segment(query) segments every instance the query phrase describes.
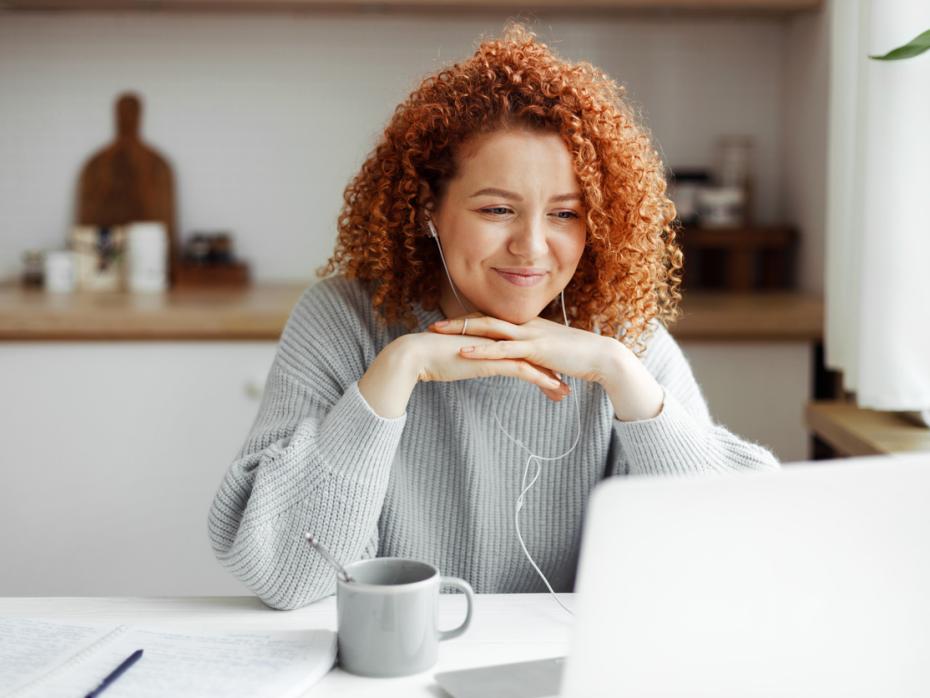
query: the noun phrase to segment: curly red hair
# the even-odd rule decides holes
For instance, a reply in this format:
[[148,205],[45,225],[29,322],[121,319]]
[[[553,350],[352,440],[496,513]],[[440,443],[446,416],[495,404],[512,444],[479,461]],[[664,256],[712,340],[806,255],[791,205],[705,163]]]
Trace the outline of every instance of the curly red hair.
[[[323,277],[337,272],[368,282],[374,307],[388,323],[403,322],[411,331],[417,324],[411,308],[416,301],[428,310],[438,307],[441,262],[435,246],[426,234],[424,213],[441,200],[446,183],[456,175],[456,154],[467,139],[503,128],[542,129],[560,134],[572,154],[574,170],[583,193],[586,225],[585,247],[577,269],[564,294],[572,325],[616,337],[640,354],[651,332],[650,321],[656,318],[668,324],[678,316],[682,254],[676,242],[675,208],[666,193],[665,170],[648,133],[624,98],[625,90],[588,62],[568,63],[554,54],[519,22],[510,24],[500,39],[482,41],[472,57],[426,78],[395,111],[381,139],[344,192],[344,204],[338,220],[338,240],[333,255],[316,273]],[[559,318],[557,300],[543,311],[544,317]]]

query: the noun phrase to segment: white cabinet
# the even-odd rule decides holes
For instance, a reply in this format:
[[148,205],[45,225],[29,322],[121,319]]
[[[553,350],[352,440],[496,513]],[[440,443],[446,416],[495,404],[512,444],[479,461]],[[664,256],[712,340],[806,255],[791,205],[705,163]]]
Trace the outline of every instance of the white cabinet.
[[274,356],[275,342],[167,342],[81,343],[0,343],[0,419],[3,449],[0,510],[0,595],[179,595],[249,593],[216,562],[208,542],[206,519],[210,503],[225,471],[244,440],[258,409],[258,394]]
[[812,397],[813,371],[813,345],[809,342],[692,342],[681,342],[682,349],[704,394],[713,418],[736,434],[770,448],[782,462],[805,460],[809,457],[809,437],[804,421],[805,405]]
[[[0,426],[4,456],[0,489],[0,595],[201,595],[250,593],[215,561],[207,539],[206,519],[212,498],[231,460],[242,445],[258,409],[260,393],[277,345],[273,342],[133,342],[111,343],[0,343]],[[806,457],[802,415],[810,384],[810,345],[806,343],[693,343],[682,344],[714,417],[737,434],[769,445],[783,461]]]

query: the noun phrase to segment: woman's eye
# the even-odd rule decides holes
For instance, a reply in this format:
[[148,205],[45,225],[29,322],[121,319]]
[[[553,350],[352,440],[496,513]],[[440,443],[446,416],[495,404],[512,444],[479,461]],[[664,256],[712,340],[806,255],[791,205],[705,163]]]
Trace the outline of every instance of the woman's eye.
[[[512,212],[506,207],[489,207],[481,210],[482,212],[497,215],[505,215]],[[573,211],[558,211],[555,215],[563,220],[575,219],[579,218],[579,215]]]

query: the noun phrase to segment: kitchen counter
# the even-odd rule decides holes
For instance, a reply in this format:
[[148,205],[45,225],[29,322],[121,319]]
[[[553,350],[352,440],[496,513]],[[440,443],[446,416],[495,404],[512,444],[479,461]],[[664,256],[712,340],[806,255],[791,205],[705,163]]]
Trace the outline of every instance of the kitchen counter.
[[276,340],[305,286],[298,284],[261,284],[238,289],[189,289],[170,291],[164,294],[96,293],[52,294],[40,290],[8,286],[0,288],[0,340],[58,340],[75,341],[92,340]]
[[850,403],[831,401],[821,401],[808,404],[805,416],[808,428],[840,453],[847,456],[863,456],[896,453],[930,452],[930,430],[911,421],[901,414],[862,408]]
[[[277,340],[290,312],[306,285],[297,283],[261,283],[242,289],[197,289],[174,290],[161,295],[137,295],[126,293],[79,293],[58,295],[12,285],[0,286],[0,341],[209,340]],[[815,296],[789,292],[736,294],[686,291],[682,305],[682,316],[672,327],[672,333],[678,340],[701,341],[816,342],[822,337],[823,317],[822,300]]]

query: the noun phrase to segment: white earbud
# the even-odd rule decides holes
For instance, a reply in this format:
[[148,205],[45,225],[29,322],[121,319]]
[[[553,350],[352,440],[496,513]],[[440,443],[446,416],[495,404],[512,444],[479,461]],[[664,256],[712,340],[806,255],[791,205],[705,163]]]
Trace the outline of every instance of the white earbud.
[[427,219],[427,224],[429,228],[431,235],[438,240],[438,234],[432,221],[433,220]]

